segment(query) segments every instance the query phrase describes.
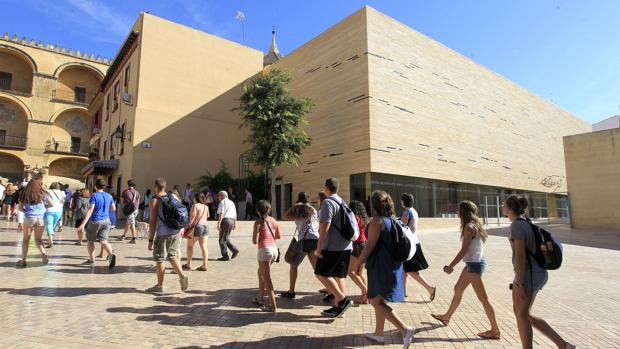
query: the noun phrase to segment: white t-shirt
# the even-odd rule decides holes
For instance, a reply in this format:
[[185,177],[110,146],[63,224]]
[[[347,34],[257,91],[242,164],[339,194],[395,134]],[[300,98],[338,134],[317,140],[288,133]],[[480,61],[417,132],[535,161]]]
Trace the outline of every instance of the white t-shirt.
[[46,201],[49,205],[50,203],[54,206],[48,207],[46,208],[46,212],[59,212],[63,210],[63,200],[65,196],[65,192],[55,189],[53,189],[48,191],[46,195]]
[[192,189],[190,188],[186,188],[184,191],[184,200],[187,202],[192,202],[192,201],[194,197],[194,193]]
[[229,218],[235,220],[237,219],[237,214],[236,209],[234,204],[230,199],[226,198],[224,198],[219,204],[217,211],[217,214],[223,214],[223,219]]
[[4,197],[4,193],[6,189],[6,187],[4,185],[0,184],[0,199],[1,201]]

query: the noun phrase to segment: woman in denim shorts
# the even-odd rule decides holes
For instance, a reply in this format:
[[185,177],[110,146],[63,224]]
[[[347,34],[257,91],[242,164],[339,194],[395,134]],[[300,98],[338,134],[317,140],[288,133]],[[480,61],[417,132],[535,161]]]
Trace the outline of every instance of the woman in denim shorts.
[[451,274],[458,263],[462,260],[466,263],[454,288],[454,295],[448,310],[444,315],[432,314],[433,317],[439,321],[446,327],[449,323],[451,318],[459,306],[465,290],[471,284],[478,298],[481,302],[491,325],[491,329],[484,332],[478,333],[478,336],[485,339],[500,340],[500,331],[496,319],[494,310],[488,298],[484,284],[482,280],[482,274],[486,271],[487,265],[486,259],[484,256],[483,245],[487,238],[487,234],[483,227],[481,219],[478,216],[478,210],[475,204],[470,201],[461,201],[458,207],[458,215],[461,221],[461,233],[462,247],[450,264],[443,268],[444,272]]
[[561,349],[572,349],[576,346],[564,340],[544,319],[533,316],[530,312],[537,294],[546,284],[548,277],[547,270],[540,267],[534,259],[528,256],[536,252],[536,241],[531,223],[524,216],[528,209],[529,204],[526,198],[520,198],[512,194],[506,200],[503,206],[503,213],[509,218],[511,222],[509,239],[513,253],[512,261],[515,273],[514,280],[511,285],[514,311],[520,336],[522,347],[528,349],[533,347],[533,327],[541,332]]
[[19,201],[19,208],[24,214],[22,249],[22,259],[17,262],[17,267],[26,267],[26,260],[28,253],[31,235],[34,231],[35,239],[35,244],[42,256],[43,264],[47,264],[49,260],[44,247],[42,239],[44,232],[44,215],[46,210],[45,195],[45,191],[42,185],[42,179],[32,179],[27,185],[21,194]]
[[209,209],[206,203],[206,196],[202,193],[195,193],[193,200],[193,204],[190,213],[190,227],[194,227],[193,237],[187,241],[187,263],[182,266],[183,270],[191,270],[191,261],[192,263],[194,245],[198,242],[201,252],[203,261],[201,266],[195,269],[199,271],[206,271],[207,269],[208,252],[207,248],[208,232],[208,228],[207,221],[209,217]]

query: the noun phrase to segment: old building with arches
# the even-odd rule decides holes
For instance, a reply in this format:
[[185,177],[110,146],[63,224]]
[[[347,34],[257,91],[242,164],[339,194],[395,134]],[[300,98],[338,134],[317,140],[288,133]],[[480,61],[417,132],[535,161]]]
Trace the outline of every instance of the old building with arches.
[[81,180],[80,171],[88,162],[89,150],[89,142],[93,134],[94,115],[88,111],[88,106],[97,92],[110,64],[108,59],[50,44],[4,34],[0,39],[0,177],[16,182],[26,177],[29,169],[36,168],[46,168],[49,175],[68,179]]

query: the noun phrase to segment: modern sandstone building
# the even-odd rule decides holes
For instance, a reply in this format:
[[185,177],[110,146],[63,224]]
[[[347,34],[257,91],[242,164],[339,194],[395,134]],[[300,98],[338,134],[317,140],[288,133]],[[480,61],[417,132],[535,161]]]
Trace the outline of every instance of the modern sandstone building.
[[289,54],[272,66],[292,73],[291,92],[315,100],[316,106],[309,118],[308,131],[314,144],[302,155],[303,166],[279,168],[277,172],[284,207],[288,207],[293,193],[302,190],[314,192],[321,188],[325,176],[341,177],[345,197],[364,200],[376,189],[386,190],[396,197],[405,192],[415,193],[419,215],[427,217],[455,216],[458,201],[468,199],[482,205],[483,214],[494,218],[499,210],[497,198],[510,193],[528,193],[533,204],[531,215],[541,217],[566,216],[567,198],[552,193],[567,193],[562,140],[562,136],[591,131],[592,126],[454,51],[373,9],[365,7]]
[[456,212],[456,203],[467,198],[480,204],[486,217],[498,216],[498,198],[509,193],[528,193],[533,204],[532,215],[542,217],[567,216],[566,182],[562,140],[564,136],[591,131],[590,125],[456,52],[371,8],[364,7],[284,57],[279,56],[274,37],[269,54],[147,14],[140,15],[101,82],[99,91],[88,108],[95,119],[90,149],[98,156],[81,170],[88,181],[102,175],[118,191],[130,177],[137,180],[139,188],[149,187],[156,176],[165,176],[171,185],[194,181],[198,176],[219,170],[223,162],[232,174],[238,174],[247,132],[239,128],[240,116],[231,109],[237,106],[243,84],[270,69],[280,69],[292,74],[291,93],[314,100],[315,107],[308,116],[307,131],[312,138],[312,145],[303,152],[300,167],[284,166],[276,170],[274,206],[277,214],[291,205],[296,191],[315,192],[322,189],[325,177],[335,176],[341,179],[343,197],[365,200],[373,190],[382,189],[397,197],[404,192],[415,193],[417,210],[425,217],[452,217]]
[[4,34],[0,39],[0,176],[12,181],[19,181],[38,168],[66,183],[71,179],[81,180],[80,169],[88,163],[89,147],[93,117],[87,108],[97,90],[108,68],[108,59],[54,45],[46,44]]

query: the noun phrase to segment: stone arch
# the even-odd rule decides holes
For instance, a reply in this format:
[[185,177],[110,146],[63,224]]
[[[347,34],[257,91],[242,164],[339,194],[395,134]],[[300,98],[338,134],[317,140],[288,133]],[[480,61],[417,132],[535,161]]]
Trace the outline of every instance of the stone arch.
[[15,155],[8,153],[0,151],[0,177],[6,178],[10,181],[14,182],[18,182],[22,180],[24,176],[24,163],[22,159]]
[[23,111],[27,119],[33,119],[32,113],[29,107],[21,100],[7,93],[1,92],[0,93],[0,103],[4,100],[15,105]]
[[26,53],[14,47],[0,44],[0,71],[6,72],[10,74],[11,78],[7,80],[2,81],[0,87],[4,89],[29,94],[31,94],[33,89],[34,75],[37,71],[37,67],[35,61]]
[[77,180],[83,180],[81,174],[81,170],[88,164],[88,160],[83,158],[73,157],[63,157],[52,161],[49,165],[48,174],[52,176],[70,178]]
[[48,121],[53,124],[57,118],[61,115],[68,112],[73,112],[71,111],[82,113],[89,116],[91,115],[86,107],[78,106],[71,106],[54,112]]
[[51,143],[55,144],[54,150],[79,154],[88,154],[89,142],[91,135],[92,119],[88,111],[78,107],[79,108],[67,108],[56,116],[53,121],[51,133],[52,139],[50,139]]
[[64,70],[68,68],[75,67],[79,67],[84,68],[90,70],[96,74],[98,75],[101,80],[104,78],[105,74],[94,66],[85,63],[77,62],[68,62],[63,64],[62,64],[56,68],[53,75],[57,78],[59,77],[60,73]]
[[5,51],[12,53],[12,54],[20,57],[29,64],[33,71],[33,73],[37,73],[38,72],[38,68],[36,63],[34,59],[28,54],[26,52],[15,47],[3,44],[0,44],[0,52]]
[[9,146],[25,147],[28,134],[28,121],[31,116],[28,109],[24,107],[22,102],[15,98],[0,95],[0,129],[3,131],[0,137],[0,145]]

